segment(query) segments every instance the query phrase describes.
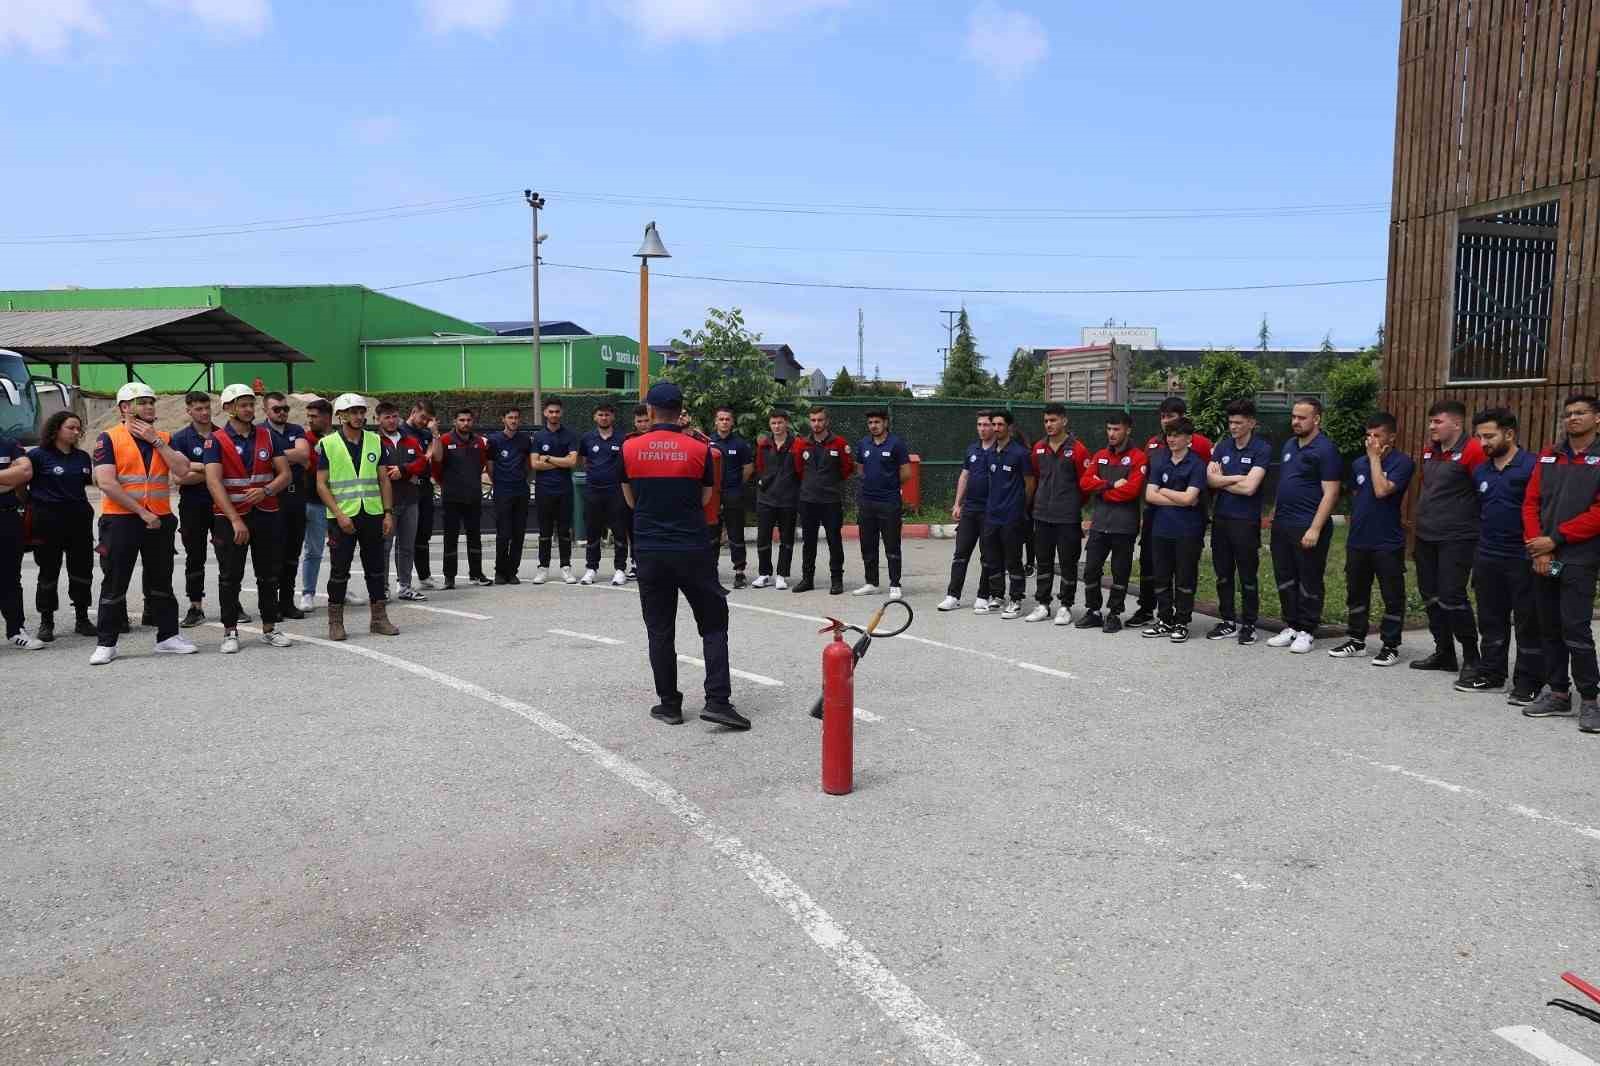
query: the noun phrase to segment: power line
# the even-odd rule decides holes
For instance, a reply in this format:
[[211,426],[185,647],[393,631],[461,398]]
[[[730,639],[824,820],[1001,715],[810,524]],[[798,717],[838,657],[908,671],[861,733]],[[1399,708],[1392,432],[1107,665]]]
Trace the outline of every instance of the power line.
[[[842,254],[895,255],[933,257],[981,257],[1124,261],[1169,261],[1238,262],[1358,260],[1370,261],[1382,254],[1333,256],[1313,253],[1297,254],[1237,256],[1201,254],[1185,255],[1095,253],[1037,251],[1014,251],[990,249],[912,249],[856,247],[796,246],[674,240],[674,247]],[[633,246],[638,242],[630,240],[575,240],[567,243]]]

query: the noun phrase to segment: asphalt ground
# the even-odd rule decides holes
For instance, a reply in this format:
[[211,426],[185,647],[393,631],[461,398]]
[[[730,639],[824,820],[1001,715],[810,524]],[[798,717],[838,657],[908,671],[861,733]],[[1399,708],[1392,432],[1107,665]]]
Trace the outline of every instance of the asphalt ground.
[[[111,667],[88,667],[92,638],[64,637],[42,653],[0,652],[0,1062],[1083,1063],[1528,1063],[1540,1061],[1493,1030],[1535,1025],[1575,1053],[1600,1058],[1600,1026],[1546,1006],[1562,971],[1600,972],[1600,745],[1568,719],[1527,721],[1500,696],[1455,694],[1447,677],[1310,655],[1196,639],[1182,645],[932,610],[946,582],[949,542],[908,542],[906,591],[919,614],[909,636],[876,642],[858,674],[854,793],[820,793],[818,725],[806,715],[820,677],[821,614],[863,621],[875,601],[752,589],[731,594],[734,699],[755,727],[742,735],[696,720],[669,727],[646,717],[653,697],[635,591],[531,584],[515,586],[433,593],[424,611],[394,605],[399,638],[370,637],[358,607],[349,643],[325,643],[323,613],[286,625],[297,646],[219,656],[220,628],[192,629],[201,656],[153,657],[151,630],[135,628]],[[679,619],[679,653],[700,654],[687,607]],[[693,708],[702,673],[685,663],[681,684]]]

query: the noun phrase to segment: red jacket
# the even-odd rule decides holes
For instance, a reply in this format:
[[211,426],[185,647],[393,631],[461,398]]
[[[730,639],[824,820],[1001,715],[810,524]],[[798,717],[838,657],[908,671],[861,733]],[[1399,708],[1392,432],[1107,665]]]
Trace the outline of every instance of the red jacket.
[[[1201,459],[1202,463],[1209,464],[1211,460],[1213,451],[1213,442],[1202,433],[1196,432],[1192,436],[1191,449]],[[1149,438],[1145,450],[1147,457],[1158,449],[1165,449],[1165,434],[1158,434]]]

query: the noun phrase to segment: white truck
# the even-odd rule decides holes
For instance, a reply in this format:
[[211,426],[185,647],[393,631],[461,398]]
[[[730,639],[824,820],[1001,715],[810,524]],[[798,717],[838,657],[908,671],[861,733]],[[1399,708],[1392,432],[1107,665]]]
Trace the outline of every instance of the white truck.
[[37,444],[45,421],[56,411],[64,409],[73,410],[82,417],[86,412],[78,389],[74,386],[47,378],[30,376],[24,357],[16,352],[0,348],[0,436],[9,437],[25,445]]

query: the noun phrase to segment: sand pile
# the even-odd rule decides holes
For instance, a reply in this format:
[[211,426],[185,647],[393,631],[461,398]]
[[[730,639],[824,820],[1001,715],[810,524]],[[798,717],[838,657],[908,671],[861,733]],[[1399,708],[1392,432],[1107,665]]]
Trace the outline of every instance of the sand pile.
[[[183,394],[158,395],[155,426],[170,433],[183,428],[188,421]],[[289,421],[304,425],[305,404],[319,396],[315,393],[295,393],[289,395],[290,408]],[[91,431],[96,435],[117,424],[120,419],[114,407],[92,424]],[[213,394],[212,419],[219,426],[226,417],[218,401],[218,394]],[[264,407],[258,398],[257,409],[257,422],[263,421],[265,414]],[[324,397],[331,402],[332,396]]]

